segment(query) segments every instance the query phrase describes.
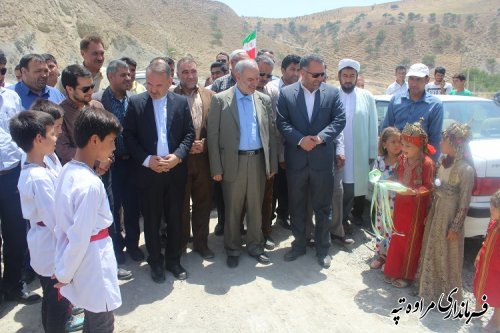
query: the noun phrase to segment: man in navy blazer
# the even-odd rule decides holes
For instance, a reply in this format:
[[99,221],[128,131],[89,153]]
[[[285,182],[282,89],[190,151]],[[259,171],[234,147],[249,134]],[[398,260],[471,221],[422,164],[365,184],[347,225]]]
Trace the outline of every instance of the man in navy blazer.
[[345,124],[345,113],[339,95],[338,89],[322,82],[325,75],[325,66],[324,61],[320,56],[312,54],[302,58],[300,62],[301,81],[282,88],[278,104],[277,126],[285,140],[285,158],[289,195],[289,202],[292,232],[295,239],[292,244],[292,249],[285,254],[285,261],[291,261],[306,253],[306,207],[307,197],[310,196],[316,219],[315,237],[316,253],[320,265],[326,268],[330,267],[331,261],[328,251],[330,246],[329,223],[333,191],[333,165],[335,154],[334,140],[343,131]]
[[[146,246],[149,255],[147,260],[150,266],[152,279],[159,283],[165,281],[165,273],[163,269],[163,262],[165,262],[165,268],[173,273],[177,279],[187,279],[187,274],[185,270],[180,264],[182,234],[181,229],[182,212],[187,172],[186,160],[195,136],[194,128],[188,103],[186,97],[167,91],[172,83],[169,65],[161,59],[151,62],[146,71],[146,80],[147,92],[130,97],[127,112],[125,117],[123,135],[125,144],[134,161],[135,170],[133,174],[139,191],[141,209],[144,220],[144,231]],[[159,230],[163,213],[165,214],[167,229],[167,245],[164,258],[161,252]]]

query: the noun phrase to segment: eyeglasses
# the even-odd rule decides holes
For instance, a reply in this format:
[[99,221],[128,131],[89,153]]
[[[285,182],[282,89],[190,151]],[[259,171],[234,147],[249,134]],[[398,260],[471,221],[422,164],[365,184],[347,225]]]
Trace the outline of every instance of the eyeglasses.
[[5,75],[7,71],[7,68],[1,68],[0,71],[0,75]]
[[310,72],[306,70],[304,71],[306,72],[312,76],[312,78],[324,77],[325,76],[325,72],[315,73]]
[[227,59],[218,59],[215,61],[222,63],[227,63]]
[[83,93],[87,93],[89,90],[94,89],[95,85],[93,83],[92,85],[83,87],[81,88],[77,88],[80,89]]
[[266,76],[268,79],[272,78],[272,74],[262,73],[263,72],[259,73],[259,76],[262,77]]

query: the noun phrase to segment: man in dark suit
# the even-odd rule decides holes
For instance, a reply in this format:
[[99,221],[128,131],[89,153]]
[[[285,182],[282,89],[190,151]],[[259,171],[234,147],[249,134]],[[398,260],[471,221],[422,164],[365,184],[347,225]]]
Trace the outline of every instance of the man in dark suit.
[[[135,170],[133,174],[139,188],[141,210],[144,218],[144,233],[152,279],[159,283],[165,281],[165,273],[163,269],[163,260],[166,269],[172,272],[177,279],[187,279],[187,273],[180,263],[182,233],[181,229],[182,213],[187,175],[187,167],[185,163],[194,140],[195,134],[187,98],[168,91],[172,83],[170,68],[167,63],[160,59],[151,63],[146,70],[146,82],[147,92],[131,97],[129,101],[127,113],[125,117],[123,133],[125,144],[134,161]],[[161,252],[159,231],[162,214],[165,214],[167,227],[167,245],[164,258]]]
[[331,259],[328,252],[330,246],[329,227],[333,189],[333,164],[335,151],[334,140],[342,131],[345,125],[345,113],[339,95],[338,89],[322,82],[325,75],[325,65],[323,59],[317,55],[307,55],[300,60],[301,81],[285,87],[281,90],[278,105],[277,125],[285,140],[285,161],[287,168],[287,175],[289,194],[289,204],[292,232],[295,239],[292,244],[292,249],[285,254],[285,261],[293,261],[306,252],[306,203],[309,194],[316,219],[315,237],[316,253],[319,264],[327,269],[331,265]]
[[272,114],[271,100],[267,95],[256,91],[259,75],[259,68],[254,60],[242,60],[235,65],[236,86],[213,96],[208,116],[207,135],[211,173],[215,181],[222,183],[222,188],[226,210],[226,224],[224,230],[224,241],[227,254],[227,265],[231,268],[237,267],[242,245],[240,229],[240,220],[246,207],[247,227],[246,245],[249,255],[257,259],[261,264],[267,264],[271,261],[264,252],[264,239],[261,228],[262,222],[262,217],[261,213],[266,179],[272,178],[277,171],[276,135]]

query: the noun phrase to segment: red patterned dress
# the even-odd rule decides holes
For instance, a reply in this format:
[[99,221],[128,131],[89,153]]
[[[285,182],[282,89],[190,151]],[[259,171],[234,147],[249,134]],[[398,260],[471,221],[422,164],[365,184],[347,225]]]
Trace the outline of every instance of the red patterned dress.
[[477,299],[481,299],[483,295],[487,296],[486,302],[492,307],[496,308],[500,307],[500,221],[492,219],[489,224],[486,238],[479,253],[479,257],[474,278],[474,294]]

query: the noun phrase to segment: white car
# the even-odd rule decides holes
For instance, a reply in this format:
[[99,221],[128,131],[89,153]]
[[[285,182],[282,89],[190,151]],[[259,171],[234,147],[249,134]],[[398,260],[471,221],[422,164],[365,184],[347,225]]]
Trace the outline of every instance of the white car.
[[[471,127],[473,136],[470,145],[476,173],[475,186],[472,195],[464,229],[465,237],[485,236],[489,221],[490,213],[489,208],[491,195],[500,188],[500,105],[492,100],[482,98],[445,95],[437,95],[443,105],[443,129],[447,128],[452,122],[469,123]],[[380,125],[383,121],[392,96],[386,95],[375,96]]]

